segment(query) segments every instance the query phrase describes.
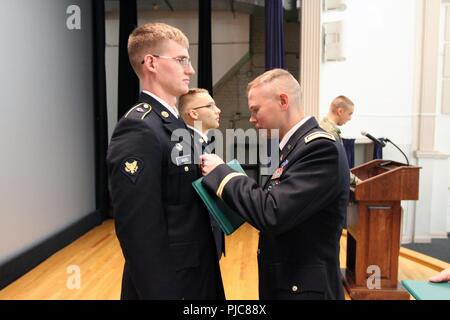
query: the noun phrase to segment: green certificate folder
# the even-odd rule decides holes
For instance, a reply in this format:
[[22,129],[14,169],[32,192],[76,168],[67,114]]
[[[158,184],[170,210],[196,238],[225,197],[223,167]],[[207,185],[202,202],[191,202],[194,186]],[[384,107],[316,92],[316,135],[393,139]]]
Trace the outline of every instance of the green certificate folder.
[[446,282],[442,283],[434,283],[426,281],[404,280],[400,282],[410,294],[417,300],[450,300],[450,283]]
[[[220,199],[215,195],[211,195],[204,187],[202,184],[203,177],[191,183],[202,200],[205,204],[210,213],[216,221],[220,227],[226,235],[230,235],[242,225],[246,221],[230,208],[225,202]],[[245,172],[238,162],[235,159],[226,164],[234,170],[245,174]]]

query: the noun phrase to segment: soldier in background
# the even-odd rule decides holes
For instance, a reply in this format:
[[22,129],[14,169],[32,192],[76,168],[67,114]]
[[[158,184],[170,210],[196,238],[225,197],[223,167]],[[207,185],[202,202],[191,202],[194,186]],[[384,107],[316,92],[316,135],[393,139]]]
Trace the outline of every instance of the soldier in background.
[[[191,88],[189,92],[183,95],[179,99],[179,112],[190,131],[195,144],[197,144],[200,149],[199,154],[208,153],[212,153],[214,137],[209,137],[208,133],[211,129],[215,129],[219,128],[220,122],[220,115],[221,111],[216,104],[214,100],[206,89],[198,88]],[[216,250],[219,260],[225,252],[225,241],[224,234],[215,220],[211,216],[211,226],[216,246]],[[196,122],[201,126],[195,127]]]
[[[349,121],[350,121],[354,112],[354,103],[350,99],[345,96],[339,96],[332,101],[328,114],[319,123],[320,127],[331,134],[335,137],[337,141],[343,143],[341,135],[341,131],[339,127],[345,125]],[[362,181],[350,171],[350,185],[354,186]]]

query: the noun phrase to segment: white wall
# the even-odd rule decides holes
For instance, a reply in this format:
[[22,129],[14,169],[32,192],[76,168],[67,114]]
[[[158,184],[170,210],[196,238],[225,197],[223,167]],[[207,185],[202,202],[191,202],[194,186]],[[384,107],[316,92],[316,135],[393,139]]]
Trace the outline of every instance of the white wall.
[[[95,193],[93,109],[92,21],[91,0],[42,0],[38,1],[16,0],[2,0],[0,14],[0,35],[3,45],[0,51],[0,111],[0,148],[2,155],[0,159],[1,176],[0,185],[0,264],[8,260],[57,233],[95,210]],[[72,4],[81,6],[82,30],[70,31],[66,28],[66,8]]]
[[[435,138],[437,149],[446,154],[450,155],[450,142],[448,138],[450,135],[450,114],[442,114],[443,109],[442,106],[443,87],[442,87],[444,76],[444,52],[445,44],[450,43],[450,41],[445,40],[446,32],[445,28],[450,19],[450,8],[450,0],[442,0],[441,21],[441,33],[440,37],[441,41],[439,51],[439,69],[438,84],[439,84],[437,96],[438,97],[437,102],[436,113],[440,115],[437,120]],[[446,229],[447,233],[450,233],[450,171],[448,171],[442,174],[447,175],[447,189],[448,197]],[[447,160],[446,168],[450,168],[450,159]]]
[[[355,104],[355,113],[352,120],[342,128],[343,136],[351,138],[361,138],[360,131],[365,130],[378,137],[388,137],[398,145],[408,156],[412,158],[414,98],[416,51],[416,10],[415,2],[410,0],[346,0],[347,10],[340,12],[323,12],[322,22],[343,21],[343,51],[346,61],[321,63],[321,76],[320,114],[325,115],[333,98],[342,94],[353,100]],[[412,221],[408,214],[413,206],[410,202],[403,202],[404,214],[403,234],[412,233]],[[404,157],[393,147],[389,145],[383,150],[384,158],[404,162]]]
[[[245,55],[249,52],[250,30],[249,31],[250,18],[248,14],[225,12],[212,12],[212,51],[213,73],[213,86]],[[106,18],[106,39],[107,44],[106,53],[108,103],[109,128],[110,137],[116,121],[117,115],[117,90],[118,82],[117,78],[118,68],[118,56],[119,20],[117,12],[108,12]],[[175,26],[184,32],[190,41],[190,49],[189,51],[194,69],[198,71],[198,16],[197,12],[189,11],[144,11],[139,13],[138,25],[150,22],[163,22]],[[197,73],[191,77],[191,87],[197,87]]]
[[330,103],[334,97],[343,94],[351,98],[356,104],[354,119],[342,128],[345,136],[360,137],[360,132],[362,128],[377,136],[386,136],[401,145],[411,145],[413,93],[414,88],[415,36],[416,9],[413,0],[347,0],[347,10],[342,12],[324,13],[323,22],[340,20],[344,21],[344,54],[347,60],[343,62],[328,62],[322,64],[321,73],[321,81],[320,114],[326,114]]
[[[414,122],[417,115],[417,96],[419,92],[421,53],[421,13],[422,7],[418,5],[418,1],[408,0],[346,0],[347,10],[340,12],[323,12],[322,23],[334,21],[343,21],[344,26],[343,37],[343,50],[346,60],[342,62],[332,62],[322,63],[321,74],[320,114],[325,115],[333,98],[342,94],[347,96],[355,102],[356,107],[353,120],[341,129],[345,137],[361,138],[360,131],[364,129],[378,137],[388,137],[393,141],[406,153],[412,164],[419,163],[423,167],[420,179],[420,199],[427,200],[422,202],[403,202],[404,213],[402,233],[404,241],[409,241],[414,234],[423,240],[434,236],[442,237],[446,223],[445,214],[450,183],[449,161],[435,159],[418,161],[414,155],[419,135],[414,126]],[[438,90],[437,95],[435,134],[435,151],[450,154],[450,116],[440,114],[442,92]],[[389,145],[383,150],[384,158],[404,162],[404,157],[393,146]]]

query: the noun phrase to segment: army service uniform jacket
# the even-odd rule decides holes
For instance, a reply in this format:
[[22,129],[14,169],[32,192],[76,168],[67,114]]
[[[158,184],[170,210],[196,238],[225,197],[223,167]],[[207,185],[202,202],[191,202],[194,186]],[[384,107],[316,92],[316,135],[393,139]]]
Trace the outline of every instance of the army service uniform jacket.
[[194,149],[191,137],[184,122],[171,114],[163,105],[147,94],[141,93],[139,104],[131,109],[117,124],[108,150],[107,159],[110,187],[116,231],[125,259],[125,264],[122,282],[122,299],[224,299],[224,293],[208,212],[190,184],[202,175],[199,167],[194,161]]
[[340,241],[349,193],[349,185],[348,164],[343,147],[333,136],[320,129],[316,120],[312,118],[304,123],[292,136],[280,154],[280,166],[273,175],[264,188],[259,187],[252,179],[234,171],[225,164],[220,165],[204,178],[203,183],[206,188],[221,198],[251,224],[260,231],[258,254],[259,282],[259,297],[264,300],[281,299],[343,299],[339,259]]
[[342,143],[341,131],[338,126],[328,119],[328,117],[324,117],[319,123],[319,125],[322,129],[331,134],[335,137],[336,140]]

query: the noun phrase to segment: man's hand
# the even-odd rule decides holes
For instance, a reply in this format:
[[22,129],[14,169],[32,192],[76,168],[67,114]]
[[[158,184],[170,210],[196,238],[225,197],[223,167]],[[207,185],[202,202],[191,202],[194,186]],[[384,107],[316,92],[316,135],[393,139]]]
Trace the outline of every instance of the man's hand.
[[429,280],[432,282],[443,282],[450,281],[450,268],[443,270],[442,272],[435,276],[430,278]]
[[215,154],[205,154],[201,156],[200,157],[202,173],[205,176],[209,174],[212,171],[218,166],[222,164],[224,164],[224,162],[220,157]]

